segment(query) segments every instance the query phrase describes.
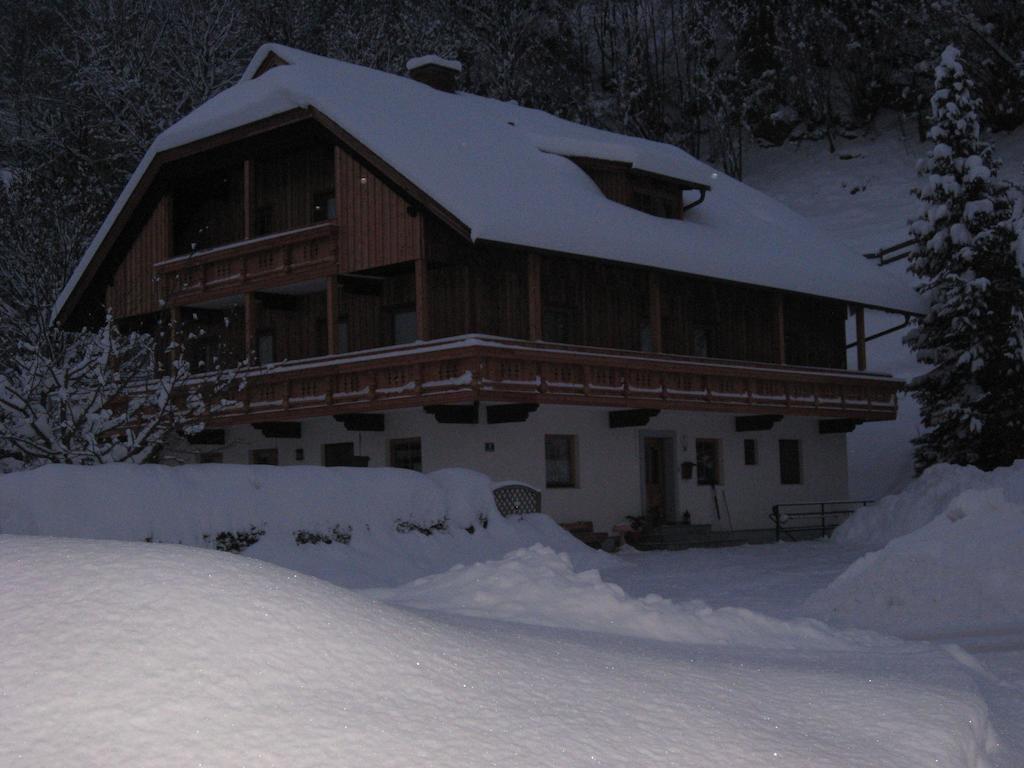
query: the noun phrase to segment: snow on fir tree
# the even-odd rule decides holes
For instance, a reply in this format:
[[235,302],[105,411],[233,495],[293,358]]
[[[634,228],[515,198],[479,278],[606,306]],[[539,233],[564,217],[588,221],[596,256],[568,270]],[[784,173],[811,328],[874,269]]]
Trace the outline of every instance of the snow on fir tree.
[[966,75],[957,47],[948,46],[936,69],[929,138],[935,144],[919,166],[919,185],[914,194],[922,201],[920,216],[910,224],[918,244],[909,265],[919,280],[918,289],[928,300],[929,308],[905,339],[929,371],[912,382],[911,390],[919,403],[926,432],[915,440],[918,468],[942,462],[992,468],[1024,456],[1024,281],[1017,255],[1013,202],[1007,185],[997,178],[998,164],[981,136],[977,101],[971,96],[972,82]]

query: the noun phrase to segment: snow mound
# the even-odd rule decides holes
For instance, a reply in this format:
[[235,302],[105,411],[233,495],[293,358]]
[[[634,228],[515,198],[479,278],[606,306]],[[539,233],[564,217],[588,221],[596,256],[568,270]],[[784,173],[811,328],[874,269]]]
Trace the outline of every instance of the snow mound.
[[585,546],[543,514],[504,519],[495,508],[490,478],[468,470],[448,469],[429,474],[397,469],[196,465],[178,466],[115,464],[89,467],[56,465],[0,476],[0,533],[174,543],[213,548],[219,534],[243,537],[262,532],[242,553],[349,587],[391,586],[462,563],[497,558],[512,550],[539,542],[570,553],[579,566],[596,567],[612,559]]
[[[1004,489],[995,487],[964,490],[939,507],[940,514],[909,534],[893,539],[880,551],[868,554],[854,563],[829,586],[809,598],[806,605],[812,614],[833,623],[876,629],[914,638],[1024,628],[1024,504],[1008,500]],[[940,478],[967,477],[969,473],[939,473]]]
[[368,594],[394,604],[468,616],[483,617],[543,626],[592,631],[663,641],[699,644],[743,646],[777,649],[848,649],[866,644],[891,645],[890,641],[865,633],[839,633],[819,621],[807,619],[784,621],[745,609],[728,607],[714,609],[699,600],[678,604],[654,594],[641,598],[630,598],[619,585],[604,581],[597,570],[575,571],[570,557],[539,544],[506,554],[503,560],[456,566],[445,573],[424,577],[398,588],[369,590]]
[[1013,466],[988,472],[973,467],[949,465],[937,465],[929,468],[909,484],[901,493],[883,498],[875,505],[858,511],[834,531],[832,540],[842,544],[872,550],[880,549],[893,540],[917,530],[943,514],[950,501],[964,491],[992,488],[1002,489],[1009,500],[1024,504],[1024,461],[1018,461]]
[[350,591],[248,558],[181,546],[0,536],[0,613],[4,641],[0,661],[0,765],[149,766],[451,766],[701,765],[710,768],[753,768],[776,762],[797,768],[905,767],[982,768],[994,743],[985,706],[972,690],[971,674],[938,652],[805,655],[785,663],[722,648],[671,654],[671,647],[627,647],[620,641],[462,620],[439,620],[372,602]]

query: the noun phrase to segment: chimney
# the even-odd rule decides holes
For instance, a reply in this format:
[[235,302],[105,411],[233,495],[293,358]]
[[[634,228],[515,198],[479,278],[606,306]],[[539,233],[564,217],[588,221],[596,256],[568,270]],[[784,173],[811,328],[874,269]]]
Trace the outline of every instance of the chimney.
[[458,77],[462,70],[462,64],[456,60],[444,59],[435,55],[428,55],[411,59],[406,63],[408,74],[412,79],[436,89],[450,93],[455,93]]

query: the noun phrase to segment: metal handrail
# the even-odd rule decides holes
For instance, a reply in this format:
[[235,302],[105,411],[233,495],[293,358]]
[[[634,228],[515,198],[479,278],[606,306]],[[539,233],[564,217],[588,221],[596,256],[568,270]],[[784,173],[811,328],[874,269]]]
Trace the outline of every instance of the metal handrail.
[[[832,500],[834,501],[801,502],[774,504],[769,517],[774,522],[776,543],[781,541],[783,534],[788,535],[791,540],[795,541],[794,533],[820,530],[822,538],[826,537],[837,525],[827,523],[826,518],[831,515],[840,515],[847,517],[855,512],[855,509],[840,509],[826,510],[827,506],[840,505],[848,506],[855,505],[861,508],[873,504],[875,500]],[[812,518],[819,518],[821,524],[790,527],[783,525],[784,521],[793,518]],[[780,512],[782,507],[815,507],[817,511],[790,512],[784,513]]]

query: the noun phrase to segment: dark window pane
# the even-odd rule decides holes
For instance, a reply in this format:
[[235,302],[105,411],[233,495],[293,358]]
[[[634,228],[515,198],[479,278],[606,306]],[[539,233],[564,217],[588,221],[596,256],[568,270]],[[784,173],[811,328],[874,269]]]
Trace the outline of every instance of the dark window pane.
[[779,440],[780,470],[780,483],[786,485],[798,484],[802,483],[800,441],[796,440],[784,440]]
[[744,439],[744,461],[746,465],[751,466],[758,464],[758,445],[756,440],[752,439]]
[[575,487],[577,483],[576,468],[575,435],[546,435],[545,440],[545,451],[546,485],[550,487]]
[[392,467],[407,469],[417,471],[422,471],[422,458],[420,438],[409,438],[390,441],[390,463]]
[[397,345],[415,342],[417,339],[417,333],[416,312],[414,308],[392,311],[392,343]]
[[712,439],[696,439],[696,448],[697,477],[699,485],[717,485],[721,484],[720,468],[719,441]]
[[278,452],[276,448],[269,448],[267,449],[255,449],[251,451],[250,463],[254,465],[278,465]]

